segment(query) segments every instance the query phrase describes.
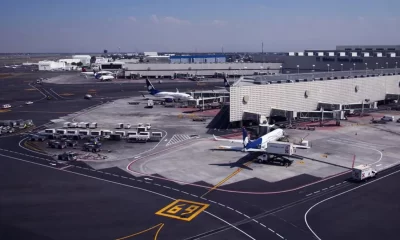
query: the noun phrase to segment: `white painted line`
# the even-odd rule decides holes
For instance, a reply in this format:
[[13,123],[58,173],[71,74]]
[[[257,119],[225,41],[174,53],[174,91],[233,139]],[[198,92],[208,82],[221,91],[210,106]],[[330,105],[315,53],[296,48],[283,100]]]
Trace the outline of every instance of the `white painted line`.
[[312,195],[314,193],[311,193],[306,195],[307,197]]
[[243,214],[245,217],[250,218],[248,215],[244,214]]
[[253,219],[252,219],[254,222],[259,223],[257,220]]
[[272,231],[271,232],[275,233],[272,229],[268,228],[268,230]]
[[235,226],[216,216],[212,214],[207,211],[203,211],[206,213],[224,222],[234,228],[239,231],[245,235],[249,238],[255,240],[255,238],[251,237],[251,236]]
[[146,184],[152,184],[149,182],[145,181]]
[[264,224],[260,223],[261,226],[266,227]]
[[360,186],[355,187],[346,191],[340,193],[331,197],[325,199],[315,204],[307,210],[307,211],[304,216],[304,219],[307,226],[314,236],[319,240],[322,240],[317,235],[311,228],[308,223],[307,218],[307,214],[315,207],[320,204],[324,202],[342,195],[360,188],[363,187],[364,187],[377,181],[379,181],[390,176],[400,172],[400,170],[398,170],[396,171],[391,173],[387,175],[381,177],[375,180],[373,180],[364,184]]
[[72,166],[70,165],[68,166],[66,166],[59,169],[62,169],[63,170]]
[[277,233],[276,234],[276,235],[283,239],[285,238]]
[[[160,184],[154,183],[154,185],[158,186],[162,186]],[[138,179],[138,181],[139,181],[139,180]]]
[[[0,156],[6,157],[8,158],[17,160],[28,163],[44,167],[60,171],[64,171],[63,172],[77,175],[106,182],[108,183],[112,183],[118,185],[130,188],[135,189],[141,190],[147,192],[164,197],[173,200],[177,200],[173,198],[163,194],[152,191],[146,189],[133,186],[116,182],[87,175],[79,173],[69,171],[65,170],[60,170],[60,169],[45,165],[33,162],[32,162],[22,159],[9,156],[0,154]],[[251,239],[255,240],[255,239],[242,230],[233,225],[219,217],[215,216],[215,215],[208,212],[209,211],[204,211],[204,212],[225,223],[234,228],[245,235]]]
[[197,195],[191,194],[190,193],[191,196],[198,197]]
[[144,182],[141,180],[136,180],[139,182]]
[[334,185],[333,185],[328,188],[332,188],[336,186]]
[[338,183],[338,184],[335,185],[337,186],[342,185],[340,184],[342,183]]
[[167,186],[163,186],[164,188],[171,189],[171,188]]
[[217,203],[220,205],[224,207],[226,206],[220,203]]
[[180,191],[178,189],[172,188],[171,189],[175,191]]
[[189,193],[182,191],[181,192],[188,195],[189,195]]
[[231,208],[227,206],[228,209],[233,210],[235,210]]
[[243,213],[239,212],[241,211],[235,210],[236,212],[243,215]]
[[216,204],[216,202],[211,200],[208,200],[211,202]]
[[328,190],[326,189],[328,188],[324,188],[324,189],[321,190],[323,191]]
[[131,180],[136,181],[136,179],[132,178],[128,178]]
[[378,167],[382,165],[383,164],[380,164],[376,165],[376,167]]
[[313,193],[315,194],[320,192],[320,190],[319,190],[315,192]]

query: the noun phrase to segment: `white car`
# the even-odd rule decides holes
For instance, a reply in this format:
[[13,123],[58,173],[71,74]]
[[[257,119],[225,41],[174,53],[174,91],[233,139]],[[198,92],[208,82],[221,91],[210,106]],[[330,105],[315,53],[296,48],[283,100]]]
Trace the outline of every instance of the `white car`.
[[6,109],[11,108],[11,105],[9,104],[5,104],[1,106],[3,107],[1,108]]
[[30,105],[34,103],[32,101],[28,101],[24,103],[27,105]]

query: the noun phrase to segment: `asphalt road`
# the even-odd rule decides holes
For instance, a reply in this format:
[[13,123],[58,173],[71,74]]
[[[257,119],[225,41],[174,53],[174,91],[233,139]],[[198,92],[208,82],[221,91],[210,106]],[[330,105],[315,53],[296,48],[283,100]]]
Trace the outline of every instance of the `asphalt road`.
[[[396,186],[399,177],[398,168],[394,168],[382,173],[376,180],[365,183],[355,183],[348,181],[349,174],[344,174],[319,183],[289,192],[273,194],[244,194],[215,191],[203,196],[207,189],[184,185],[149,177],[135,177],[118,168],[95,170],[82,163],[62,164],[54,162],[51,157],[21,148],[23,136],[0,137],[0,239],[156,239],[188,239],[300,239],[348,239],[397,239],[396,220],[399,216]],[[120,87],[115,84],[100,84],[84,86],[44,84],[36,87],[40,90],[25,91],[30,81],[39,77],[35,75],[1,80],[7,87],[0,90],[7,95],[1,95],[4,100],[16,104],[9,112],[0,112],[0,119],[32,119],[38,126],[52,119],[123,96]],[[231,191],[238,187],[249,190],[262,187],[267,191],[276,191],[293,188],[318,179],[307,175],[302,175],[273,185],[254,178],[227,186]],[[162,87],[167,90],[195,86],[195,83],[162,83]],[[143,90],[143,84],[125,84],[123,93],[138,94],[137,90]],[[96,88],[97,97],[89,101],[81,98],[90,88]],[[28,99],[37,101],[28,106],[17,103]],[[54,99],[45,100],[40,92],[47,92]],[[193,202],[191,204],[183,201],[164,209],[177,199]],[[183,220],[182,216],[194,216],[190,221]],[[183,209],[176,212],[172,210],[175,206]],[[14,89],[11,94],[7,89]]]

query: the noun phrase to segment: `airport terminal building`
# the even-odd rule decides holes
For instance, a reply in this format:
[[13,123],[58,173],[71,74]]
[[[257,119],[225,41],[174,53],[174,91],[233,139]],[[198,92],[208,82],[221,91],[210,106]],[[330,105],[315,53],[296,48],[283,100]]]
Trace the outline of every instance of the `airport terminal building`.
[[289,52],[281,55],[277,54],[273,54],[269,55],[265,54],[257,54],[253,56],[253,61],[258,62],[281,62],[283,73],[308,72],[314,71],[318,72],[352,70],[391,68],[397,68],[400,63],[400,45],[381,45],[367,46],[353,45],[351,46],[337,46],[335,50],[308,50],[297,52]]
[[[306,118],[313,115],[320,116],[320,112],[314,113],[322,110],[326,111],[326,116],[343,119],[342,112],[349,109],[372,108],[376,108],[378,103],[389,99],[394,100],[399,100],[400,96],[400,73],[392,71],[386,70],[386,72],[375,74],[368,72],[366,76],[364,71],[354,73],[351,77],[348,72],[344,72],[342,76],[328,74],[323,78],[316,80],[297,79],[296,81],[290,80],[280,83],[275,82],[271,84],[255,84],[252,82],[237,81],[230,89],[230,122],[240,122],[243,120],[252,120],[256,119],[261,122],[275,116],[279,116],[295,118]],[[339,115],[334,114],[335,110]]]

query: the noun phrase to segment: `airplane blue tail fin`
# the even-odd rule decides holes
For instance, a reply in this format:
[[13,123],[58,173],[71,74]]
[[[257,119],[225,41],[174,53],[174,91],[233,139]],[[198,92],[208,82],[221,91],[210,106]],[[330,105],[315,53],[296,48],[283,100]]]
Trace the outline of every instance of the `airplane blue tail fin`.
[[227,88],[231,87],[230,86],[229,82],[228,81],[225,76],[224,79],[224,86]]
[[249,149],[256,149],[261,148],[262,143],[262,139],[261,137],[252,141],[250,140],[247,132],[245,128],[244,127],[242,128],[243,142],[244,148]]
[[148,92],[153,95],[159,92],[159,91],[155,89],[155,88],[151,83],[147,77],[146,79],[146,84]]

